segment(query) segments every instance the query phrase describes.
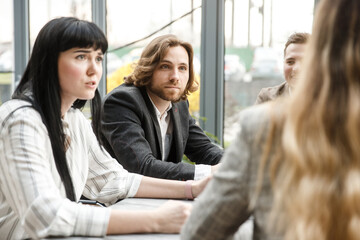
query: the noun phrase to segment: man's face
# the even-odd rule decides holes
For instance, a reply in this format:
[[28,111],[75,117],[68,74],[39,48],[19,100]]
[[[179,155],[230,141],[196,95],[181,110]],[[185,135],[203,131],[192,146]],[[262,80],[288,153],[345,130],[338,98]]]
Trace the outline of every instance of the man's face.
[[288,46],[285,52],[284,61],[284,75],[285,79],[292,88],[296,84],[297,78],[299,74],[298,74],[300,70],[301,61],[304,55],[305,51],[305,44],[297,44],[293,43],[289,45]]
[[186,86],[189,79],[189,58],[186,50],[182,46],[170,47],[162,60],[156,67],[153,74],[151,83],[148,87],[148,91],[150,96],[156,105],[158,101],[163,102],[178,101],[184,92]]

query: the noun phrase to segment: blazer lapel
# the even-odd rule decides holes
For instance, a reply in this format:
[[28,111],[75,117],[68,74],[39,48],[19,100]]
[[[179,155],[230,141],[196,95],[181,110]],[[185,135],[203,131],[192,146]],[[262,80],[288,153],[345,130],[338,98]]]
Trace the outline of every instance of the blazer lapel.
[[181,162],[183,155],[182,157],[183,149],[183,140],[181,124],[178,105],[175,103],[173,103],[173,106],[171,110],[171,119],[173,123],[173,144],[175,145],[176,157],[176,162]]

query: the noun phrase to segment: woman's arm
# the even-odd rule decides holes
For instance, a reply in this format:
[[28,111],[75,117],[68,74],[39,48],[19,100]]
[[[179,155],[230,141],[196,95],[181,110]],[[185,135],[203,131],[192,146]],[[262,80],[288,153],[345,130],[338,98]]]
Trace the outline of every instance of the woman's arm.
[[[190,213],[191,205],[182,202],[174,201],[169,201],[157,209],[150,211],[129,211],[115,210],[111,212],[107,233],[108,234],[138,233],[145,232],[178,233]],[[135,197],[164,198],[172,198],[183,199],[187,197],[186,189],[188,186],[193,197],[197,197],[202,191],[210,179],[210,177],[204,179],[200,181],[192,182],[186,182],[171,180],[167,180],[147,177],[143,177]]]
[[140,185],[135,197],[142,198],[147,198],[145,197],[154,198],[164,198],[181,199],[185,199],[189,197],[186,191],[191,191],[193,198],[197,197],[202,191],[205,187],[208,182],[212,177],[208,177],[198,181],[188,181],[184,182],[184,181],[169,180],[147,177],[144,176],[141,181]]
[[135,211],[113,210],[111,213],[109,222],[107,230],[107,234],[115,234],[138,233],[156,232],[167,233],[179,233],[182,226],[189,215],[191,209],[191,205],[182,202],[170,200],[164,204],[160,207],[154,210],[142,211]]
[[[168,180],[143,176],[126,171],[123,167],[104,150],[100,148],[95,136],[92,131],[90,124],[84,119],[82,125],[85,129],[81,132],[86,134],[85,139],[88,139],[89,143],[89,172],[87,184],[84,190],[83,195],[87,197],[104,203],[111,204],[115,203],[120,198],[132,197],[149,198],[159,198],[186,199],[191,194],[193,199],[199,195],[206,185],[210,178],[209,177],[199,181],[186,181]],[[94,199],[94,195],[99,196]],[[109,193],[108,189],[112,191]]]
[[[46,129],[42,122],[40,115],[32,108],[23,108],[15,112],[5,123],[1,121],[9,112],[17,106],[17,100],[12,100],[0,107],[0,120],[1,124],[0,131],[0,174],[1,190],[0,209],[2,221],[1,236],[6,236],[10,239],[18,239],[26,237],[37,239],[49,236],[69,236],[73,235],[100,236],[105,236],[111,209],[99,208],[77,204],[67,199],[63,185],[57,171],[52,155],[51,146]],[[81,172],[76,169],[72,169],[75,176],[81,176]],[[74,181],[75,189],[80,189],[82,185]]]

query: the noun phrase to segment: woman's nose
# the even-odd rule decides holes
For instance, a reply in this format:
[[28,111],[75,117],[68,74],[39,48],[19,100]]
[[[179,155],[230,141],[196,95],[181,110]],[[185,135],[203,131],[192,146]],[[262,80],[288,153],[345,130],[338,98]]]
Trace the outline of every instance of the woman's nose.
[[102,63],[96,62],[96,60],[92,60],[88,62],[90,63],[89,64],[87,73],[90,75],[98,73],[100,71],[102,71]]

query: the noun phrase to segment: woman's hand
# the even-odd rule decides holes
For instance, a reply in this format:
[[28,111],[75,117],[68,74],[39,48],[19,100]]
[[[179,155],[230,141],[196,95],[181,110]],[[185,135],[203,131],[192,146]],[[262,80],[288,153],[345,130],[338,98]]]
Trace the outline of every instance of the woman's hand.
[[216,172],[221,165],[221,163],[218,163],[218,164],[211,166],[211,172],[212,174]]
[[141,211],[115,209],[111,210],[111,212],[107,232],[107,234],[120,234],[143,233],[179,233],[182,226],[190,214],[191,209],[191,205],[183,202],[171,200],[168,201],[158,208],[153,210],[139,210]]
[[170,200],[155,210],[156,213],[157,225],[154,232],[169,233],[179,233],[182,226],[190,214],[192,205],[178,201]]
[[212,176],[212,175],[209,176],[201,180],[196,181],[192,182],[192,194],[194,198],[198,197],[203,190],[206,186],[209,181],[211,180]]

